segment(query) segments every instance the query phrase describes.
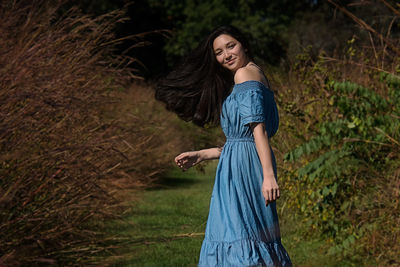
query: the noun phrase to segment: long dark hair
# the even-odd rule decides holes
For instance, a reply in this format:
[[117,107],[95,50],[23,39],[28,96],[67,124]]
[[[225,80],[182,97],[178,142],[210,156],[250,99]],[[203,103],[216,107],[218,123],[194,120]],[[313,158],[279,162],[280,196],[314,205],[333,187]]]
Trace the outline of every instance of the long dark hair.
[[188,54],[177,67],[164,78],[160,79],[157,84],[155,97],[166,104],[167,109],[176,112],[180,118],[186,121],[191,121],[200,126],[207,124],[216,124],[219,120],[222,104],[224,100],[230,92],[234,82],[232,73],[217,62],[213,47],[214,40],[221,34],[226,34],[231,36],[240,42],[248,57],[252,60],[252,56],[248,42],[244,35],[236,28],[232,26],[220,26],[212,31],[206,38],[201,41],[197,48]]

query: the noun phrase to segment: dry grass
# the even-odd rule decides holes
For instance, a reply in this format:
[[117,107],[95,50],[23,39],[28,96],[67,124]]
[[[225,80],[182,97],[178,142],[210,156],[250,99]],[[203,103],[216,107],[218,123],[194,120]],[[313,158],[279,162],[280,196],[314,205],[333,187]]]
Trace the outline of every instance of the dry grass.
[[[126,66],[134,59],[113,56],[113,48],[116,43],[113,34],[114,25],[124,20],[120,11],[95,18],[82,15],[73,9],[63,15],[59,14],[61,4],[50,1],[1,1],[0,6],[0,111],[0,252],[0,266],[54,264],[71,264],[80,265],[90,262],[95,254],[108,252],[113,246],[108,238],[88,226],[90,221],[98,221],[122,211],[121,201],[126,189],[146,187],[165,168],[178,147],[179,136],[166,128],[166,120],[175,120],[173,115],[165,113],[159,118],[152,92],[147,87],[133,86],[122,92],[118,91],[137,77]],[[143,112],[143,104],[152,109]]]

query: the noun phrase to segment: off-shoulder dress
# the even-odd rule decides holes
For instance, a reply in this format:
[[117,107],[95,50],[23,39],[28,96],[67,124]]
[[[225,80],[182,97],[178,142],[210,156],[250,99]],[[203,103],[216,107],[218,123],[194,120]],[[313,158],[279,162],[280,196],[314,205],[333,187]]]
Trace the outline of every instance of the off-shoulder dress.
[[[226,138],[226,142],[221,153],[217,169],[211,200],[205,235],[201,249],[198,267],[225,266],[266,266],[270,267],[283,266],[292,266],[289,256],[281,243],[280,232],[275,202],[266,206],[261,189],[263,178],[263,170],[257,152],[252,131],[248,125],[253,122],[264,122],[269,138],[277,132],[279,121],[278,112],[273,92],[262,83],[254,80],[244,82],[234,85],[231,93],[223,103],[221,115],[221,125]],[[271,149],[274,172],[276,177],[276,164],[274,155]]]

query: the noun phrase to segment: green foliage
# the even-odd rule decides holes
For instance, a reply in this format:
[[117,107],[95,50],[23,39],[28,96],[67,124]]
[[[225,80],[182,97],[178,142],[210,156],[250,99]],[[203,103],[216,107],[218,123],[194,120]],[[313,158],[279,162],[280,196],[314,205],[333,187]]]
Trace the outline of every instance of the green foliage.
[[239,28],[252,37],[250,41],[257,58],[272,64],[276,64],[283,55],[287,46],[287,38],[286,33],[292,17],[300,10],[312,7],[308,1],[298,1],[294,4],[290,1],[259,1],[253,0],[249,1],[239,0],[211,0],[201,1],[193,0],[177,1],[169,0],[165,1],[155,0],[149,0],[149,3],[152,8],[157,8],[165,11],[165,23],[168,25],[173,24],[173,36],[168,42],[165,48],[171,60],[179,58],[195,47],[199,42],[203,38],[215,27],[226,24],[231,24]]
[[297,193],[298,206],[307,224],[329,238],[333,243],[330,252],[334,254],[339,253],[357,260],[356,251],[360,246],[354,246],[357,240],[361,238],[372,229],[373,221],[360,221],[364,213],[374,208],[372,204],[374,201],[372,193],[376,186],[375,182],[378,177],[388,175],[399,160],[398,155],[400,144],[400,80],[398,76],[382,72],[376,80],[379,88],[366,88],[360,85],[349,81],[341,82],[330,80],[326,82],[327,91],[330,95],[331,113],[335,114],[317,125],[316,134],[295,149],[285,155],[286,161],[302,163],[295,176],[303,190]]

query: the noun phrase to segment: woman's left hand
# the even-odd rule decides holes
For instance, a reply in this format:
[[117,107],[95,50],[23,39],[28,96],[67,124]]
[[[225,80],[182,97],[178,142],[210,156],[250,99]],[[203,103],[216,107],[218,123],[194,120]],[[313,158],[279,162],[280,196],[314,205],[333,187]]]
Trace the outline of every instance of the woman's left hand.
[[276,200],[280,197],[280,192],[279,187],[277,183],[274,175],[264,175],[264,178],[262,186],[262,193],[264,197],[266,205]]
[[190,152],[186,152],[182,153],[176,157],[175,158],[175,163],[184,171],[194,166],[202,161],[203,159],[201,156],[201,152],[199,151],[188,151]]

